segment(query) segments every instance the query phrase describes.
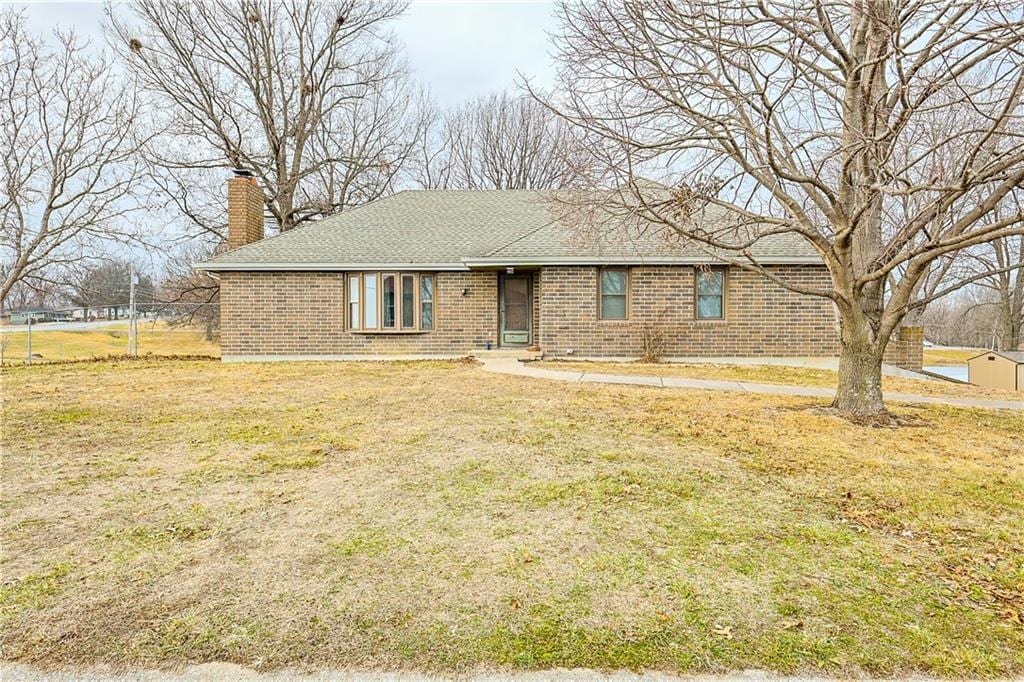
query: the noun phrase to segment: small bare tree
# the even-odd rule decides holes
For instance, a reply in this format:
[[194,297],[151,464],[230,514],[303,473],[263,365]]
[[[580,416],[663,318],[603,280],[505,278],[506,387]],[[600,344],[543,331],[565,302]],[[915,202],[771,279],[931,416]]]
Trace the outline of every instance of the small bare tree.
[[168,320],[171,325],[182,326],[191,326],[198,325],[203,327],[206,340],[212,341],[220,326],[219,284],[209,273],[192,269],[192,264],[216,254],[199,244],[192,244],[185,247],[178,253],[169,258],[159,289],[162,305],[157,306],[159,314]]
[[131,214],[141,207],[134,194],[146,175],[138,152],[146,141],[135,134],[134,122],[144,111],[132,87],[115,74],[104,56],[91,56],[88,47],[71,34],[55,33],[50,45],[26,31],[23,16],[7,11],[0,14],[0,124],[3,152],[0,165],[0,308],[16,284],[43,287],[60,281],[67,268],[95,257],[114,240],[128,240],[138,235],[129,223]]
[[[171,191],[189,183],[194,171],[240,167],[252,170],[267,193],[267,208],[280,230],[377,198],[391,190],[424,126],[417,97],[386,25],[405,8],[399,0],[343,0],[336,2],[245,0],[238,2],[215,0],[188,3],[136,0],[125,13],[116,5],[108,11],[112,40],[143,87],[165,105],[168,132],[147,150],[154,164],[170,175],[160,185]],[[199,232],[217,231],[220,227],[206,220]],[[197,215],[186,211],[190,224]],[[180,205],[180,194],[172,197]]]
[[[1024,18],[1019,5],[993,0],[810,0],[692,0],[676,3],[598,1],[561,4],[558,97],[537,98],[589,133],[590,149],[603,163],[602,183],[623,188],[623,205],[651,224],[672,230],[684,239],[794,291],[833,300],[841,322],[839,384],[834,405],[843,415],[876,418],[886,415],[881,392],[881,366],[884,349],[904,318],[922,279],[936,261],[958,251],[1024,233],[1024,220],[1018,208],[995,213],[1024,181]],[[752,257],[750,246],[779,234],[804,239],[819,255],[831,275],[831,286],[814,289],[781,277]],[[935,135],[934,117],[971,112],[960,129]],[[660,172],[671,192],[647,193],[638,177]]]
[[586,176],[581,169],[583,155],[570,125],[530,98],[516,97],[503,93],[477,99],[438,118],[432,135],[425,138],[421,150],[419,182],[425,188],[452,189],[549,189],[569,187],[580,184]]

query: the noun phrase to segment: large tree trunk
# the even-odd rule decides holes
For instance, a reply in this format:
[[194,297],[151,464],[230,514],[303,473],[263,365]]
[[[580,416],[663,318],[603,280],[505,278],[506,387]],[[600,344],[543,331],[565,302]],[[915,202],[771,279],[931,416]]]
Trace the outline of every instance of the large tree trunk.
[[1021,327],[1020,310],[1015,310],[1013,301],[1008,300],[1004,300],[999,307],[999,349],[1017,351],[1021,341],[1020,334]]
[[886,412],[883,401],[881,385],[881,371],[884,346],[873,340],[866,322],[843,324],[839,364],[837,393],[833,405],[842,415],[851,418],[870,418],[886,416]]

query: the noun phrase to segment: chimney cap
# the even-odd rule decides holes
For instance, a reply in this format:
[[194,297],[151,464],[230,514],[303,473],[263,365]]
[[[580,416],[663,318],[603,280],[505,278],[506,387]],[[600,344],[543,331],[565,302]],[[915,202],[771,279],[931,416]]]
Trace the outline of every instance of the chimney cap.
[[236,177],[247,178],[253,178],[253,173],[248,169],[238,167],[240,168],[234,168],[233,172]]

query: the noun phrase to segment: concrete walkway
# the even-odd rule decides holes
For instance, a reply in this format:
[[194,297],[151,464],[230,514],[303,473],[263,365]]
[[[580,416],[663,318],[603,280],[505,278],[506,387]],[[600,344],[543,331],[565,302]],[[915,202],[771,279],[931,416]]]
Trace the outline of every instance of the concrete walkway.
[[[734,381],[636,375],[618,375],[552,370],[535,367],[512,358],[502,357],[480,358],[485,371],[503,374],[561,381],[645,386],[723,391],[733,391],[778,395],[834,398],[834,389]],[[892,392],[884,392],[884,399],[897,402],[935,404],[978,408],[1024,410],[1024,400],[999,400],[968,398],[929,396]]]

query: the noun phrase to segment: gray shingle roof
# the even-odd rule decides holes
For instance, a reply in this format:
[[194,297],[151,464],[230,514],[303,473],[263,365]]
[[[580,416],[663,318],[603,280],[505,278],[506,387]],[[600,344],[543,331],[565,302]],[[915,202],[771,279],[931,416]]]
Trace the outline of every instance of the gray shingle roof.
[[[703,262],[714,259],[707,252],[691,245],[685,247],[669,236],[668,230],[651,227],[642,230],[605,220],[599,229],[584,232],[570,224],[551,192],[532,190],[408,190],[225,253],[197,266],[206,270],[300,269],[304,270],[357,269],[369,266],[410,266],[431,269],[463,269],[477,265],[521,265],[566,262],[592,263],[613,262]],[[761,239],[751,252],[765,262],[817,262],[817,257],[804,241],[787,234]]]
[[971,360],[993,354],[998,355],[1017,363],[1024,363],[1024,351],[1004,351],[990,350],[971,358]]

